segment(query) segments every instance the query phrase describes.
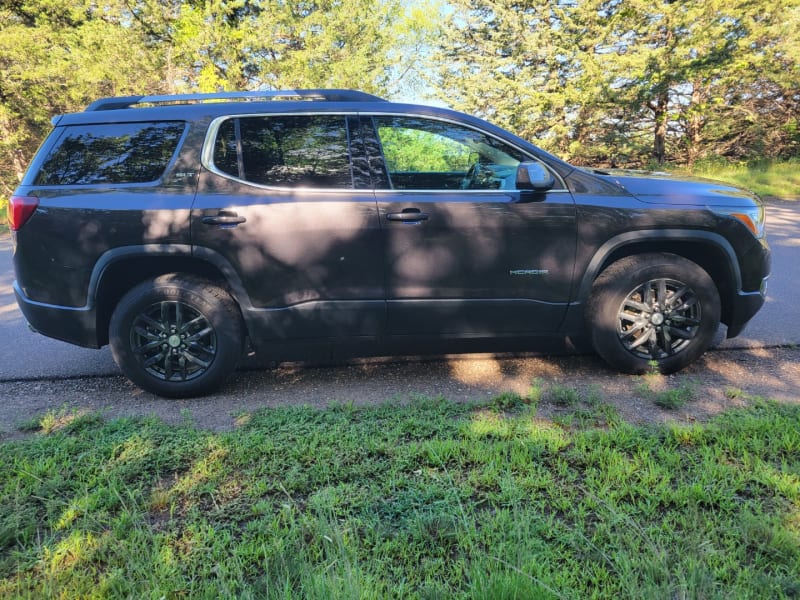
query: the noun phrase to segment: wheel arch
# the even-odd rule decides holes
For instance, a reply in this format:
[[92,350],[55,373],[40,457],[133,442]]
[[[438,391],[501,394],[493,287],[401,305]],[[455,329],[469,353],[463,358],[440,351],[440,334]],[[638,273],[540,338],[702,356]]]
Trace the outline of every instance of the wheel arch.
[[243,303],[248,303],[249,299],[234,269],[218,256],[216,261],[210,260],[208,256],[198,256],[189,245],[119,247],[104,254],[95,267],[90,282],[90,298],[96,309],[96,329],[99,347],[109,342],[108,329],[112,313],[123,296],[131,289],[145,280],[171,273],[183,273],[205,279],[225,289],[237,303],[241,316]]
[[648,253],[668,253],[680,256],[695,263],[706,271],[715,283],[720,297],[722,322],[727,323],[732,311],[732,299],[741,287],[741,274],[737,257],[730,243],[722,236],[709,232],[690,230],[646,230],[625,233],[611,239],[601,246],[592,257],[581,281],[576,299],[583,305],[588,300],[595,280],[610,265],[625,257]]

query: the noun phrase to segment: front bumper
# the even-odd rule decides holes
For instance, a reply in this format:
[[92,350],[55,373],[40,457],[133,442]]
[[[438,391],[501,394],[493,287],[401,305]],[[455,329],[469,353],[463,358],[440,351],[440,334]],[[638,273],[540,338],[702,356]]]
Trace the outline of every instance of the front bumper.
[[755,292],[739,292],[732,302],[729,316],[726,323],[727,327],[727,338],[732,338],[738,336],[744,329],[747,324],[755,315],[763,305],[766,297],[768,278],[764,278],[759,290]]

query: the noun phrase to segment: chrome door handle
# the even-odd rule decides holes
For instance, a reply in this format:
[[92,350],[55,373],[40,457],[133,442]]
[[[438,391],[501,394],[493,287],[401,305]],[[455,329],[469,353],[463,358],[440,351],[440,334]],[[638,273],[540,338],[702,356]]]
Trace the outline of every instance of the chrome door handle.
[[233,227],[246,222],[246,218],[238,215],[235,211],[220,211],[216,216],[207,216],[202,218],[201,220],[204,224],[228,227]]
[[386,213],[386,220],[393,221],[411,223],[416,223],[427,220],[429,218],[428,214],[422,212],[416,208],[407,208],[398,213]]

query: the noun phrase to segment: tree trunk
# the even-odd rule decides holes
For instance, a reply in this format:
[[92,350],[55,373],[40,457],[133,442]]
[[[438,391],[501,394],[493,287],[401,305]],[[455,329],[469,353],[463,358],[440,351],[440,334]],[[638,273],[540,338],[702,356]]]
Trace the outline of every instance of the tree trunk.
[[653,156],[658,165],[663,165],[666,160],[666,143],[668,127],[668,98],[667,94],[661,94],[650,107],[654,114],[654,137]]
[[694,165],[695,161],[699,158],[702,151],[702,130],[705,124],[705,119],[701,110],[701,105],[704,100],[703,88],[701,83],[695,82],[693,88],[689,110],[689,114],[686,133],[687,161],[690,166]]

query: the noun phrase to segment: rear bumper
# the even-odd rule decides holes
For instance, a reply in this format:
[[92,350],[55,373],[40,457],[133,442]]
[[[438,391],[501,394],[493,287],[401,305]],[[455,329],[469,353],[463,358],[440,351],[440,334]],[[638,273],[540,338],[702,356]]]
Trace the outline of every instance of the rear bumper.
[[95,308],[79,307],[79,308],[48,304],[33,301],[24,294],[15,280],[13,287],[18,306],[32,329],[40,334],[76,345],[91,348],[99,348],[96,323],[97,323]]

